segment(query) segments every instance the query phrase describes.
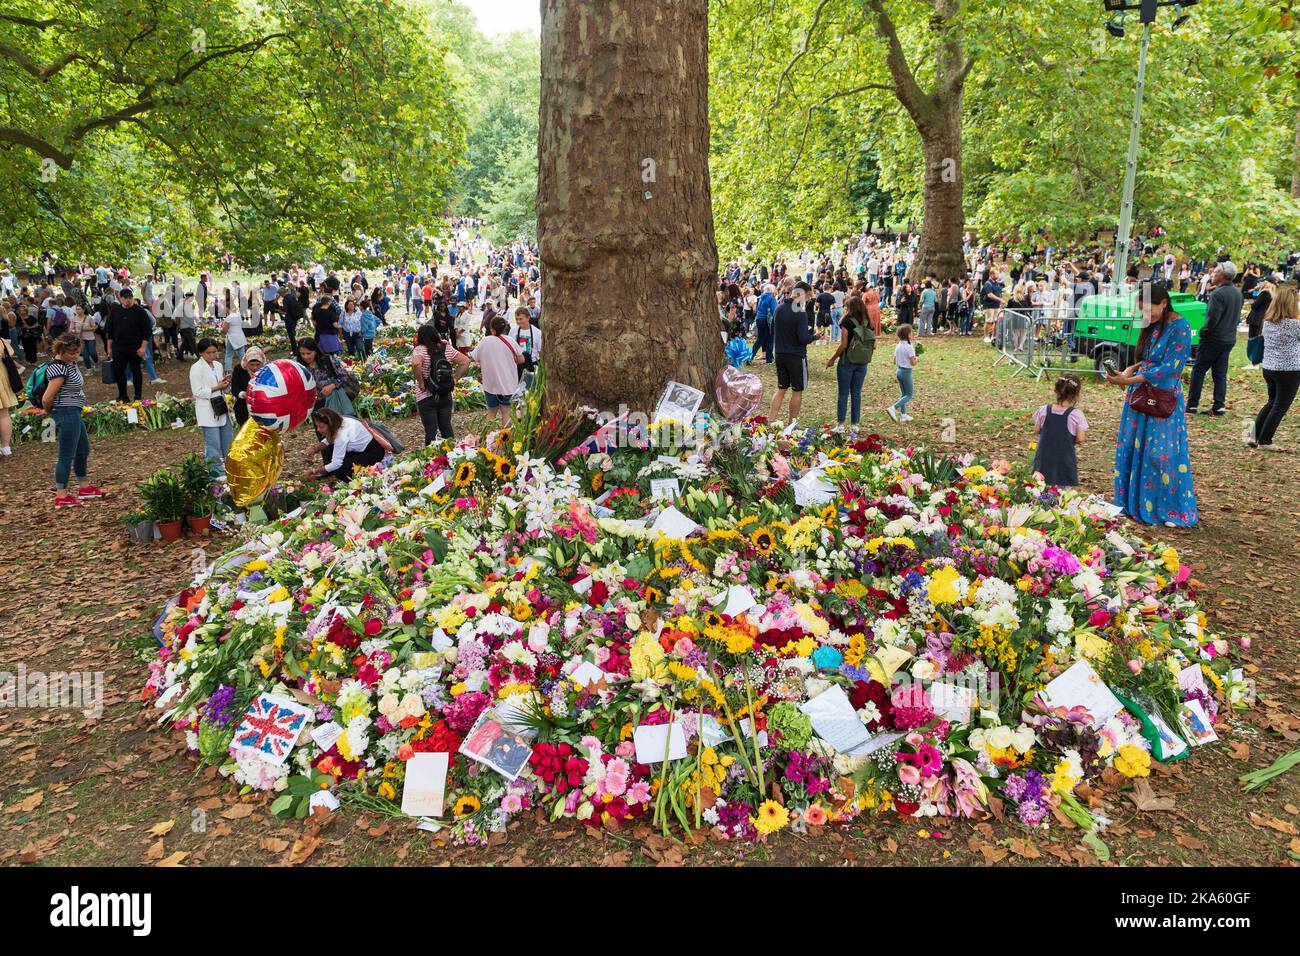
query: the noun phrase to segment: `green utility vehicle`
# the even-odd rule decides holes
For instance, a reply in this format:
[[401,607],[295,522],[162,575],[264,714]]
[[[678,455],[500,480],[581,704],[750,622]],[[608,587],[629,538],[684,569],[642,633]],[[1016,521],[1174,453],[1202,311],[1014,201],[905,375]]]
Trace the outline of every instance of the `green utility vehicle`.
[[[1137,361],[1135,349],[1141,329],[1138,321],[1137,292],[1118,295],[1108,293],[1086,296],[1078,303],[1078,317],[1074,322],[1074,350],[1077,354],[1089,356],[1099,372],[1103,371],[1103,363],[1109,359],[1120,371]],[[1171,307],[1187,320],[1191,329],[1193,359],[1196,354],[1199,341],[1199,332],[1205,323],[1206,305],[1191,294],[1170,292]]]

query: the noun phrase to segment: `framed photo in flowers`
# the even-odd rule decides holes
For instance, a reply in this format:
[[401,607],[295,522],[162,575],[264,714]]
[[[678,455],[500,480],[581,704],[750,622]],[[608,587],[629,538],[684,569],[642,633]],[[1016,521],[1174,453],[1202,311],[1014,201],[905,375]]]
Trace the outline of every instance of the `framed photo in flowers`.
[[481,713],[466,736],[460,748],[460,753],[491,768],[511,781],[517,779],[527,764],[536,731],[510,723],[508,712],[504,714],[493,708],[488,708]]

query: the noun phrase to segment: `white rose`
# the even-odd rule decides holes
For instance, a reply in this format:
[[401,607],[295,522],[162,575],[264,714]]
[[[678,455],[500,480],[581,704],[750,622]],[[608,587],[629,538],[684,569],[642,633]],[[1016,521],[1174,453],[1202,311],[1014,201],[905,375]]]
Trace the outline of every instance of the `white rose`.
[[1011,729],[1003,725],[991,729],[988,733],[988,744],[992,747],[999,749],[1005,749],[1013,743],[1014,736]]

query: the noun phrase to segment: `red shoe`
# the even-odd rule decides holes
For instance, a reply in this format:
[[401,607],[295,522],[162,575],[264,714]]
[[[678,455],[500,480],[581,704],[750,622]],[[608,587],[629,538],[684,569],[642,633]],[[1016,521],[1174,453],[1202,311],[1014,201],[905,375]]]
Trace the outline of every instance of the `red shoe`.
[[80,488],[77,493],[77,497],[82,501],[106,497],[107,493],[103,490],[91,485],[87,485]]
[[54,507],[57,508],[71,507],[80,505],[80,499],[69,493],[65,493],[57,496],[54,501]]

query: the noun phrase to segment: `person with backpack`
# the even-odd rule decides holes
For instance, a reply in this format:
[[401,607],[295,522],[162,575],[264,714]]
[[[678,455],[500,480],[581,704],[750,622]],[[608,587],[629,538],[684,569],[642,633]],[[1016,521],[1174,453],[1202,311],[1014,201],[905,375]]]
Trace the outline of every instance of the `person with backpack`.
[[[81,340],[78,334],[69,333],[56,340],[53,346],[53,361],[36,368],[28,384],[28,395],[33,404],[39,404],[54,421],[57,429],[57,455],[55,473],[55,508],[75,506],[82,501],[105,497],[105,492],[87,482],[90,445],[83,415],[86,400],[83,377],[78,362],[81,349]],[[66,489],[72,472],[82,484],[75,495]]]
[[425,324],[419,328],[411,358],[411,364],[419,413],[423,427],[426,447],[440,436],[445,439],[454,438],[452,420],[454,383],[469,368],[470,360],[454,348],[448,340],[442,338],[433,324]]
[[860,423],[862,390],[874,349],[876,336],[863,298],[855,295],[847,299],[841,324],[841,337],[838,348],[825,364],[828,369],[837,363],[837,419],[839,427],[843,428],[851,400],[851,419],[853,427]]

